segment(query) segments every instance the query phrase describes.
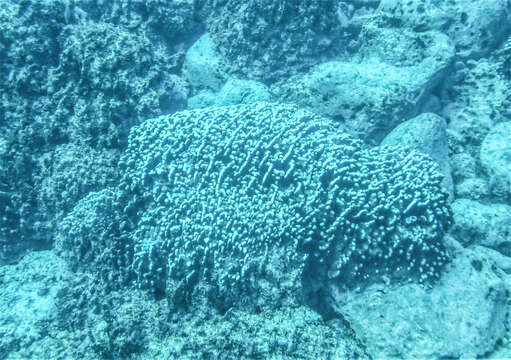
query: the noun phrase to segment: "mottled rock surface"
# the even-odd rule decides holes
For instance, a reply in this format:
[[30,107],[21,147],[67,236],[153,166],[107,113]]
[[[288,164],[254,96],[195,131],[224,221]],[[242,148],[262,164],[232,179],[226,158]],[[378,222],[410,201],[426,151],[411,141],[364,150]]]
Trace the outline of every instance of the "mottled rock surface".
[[510,309],[507,301],[509,289],[509,274],[498,267],[499,262],[484,248],[463,251],[454,260],[448,271],[434,288],[427,289],[415,284],[411,284],[398,287],[376,286],[360,294],[355,294],[349,297],[342,293],[332,293],[339,310],[345,317],[355,331],[368,346],[368,352],[375,358],[398,359],[461,358],[473,358],[485,355],[494,349],[498,340],[505,336],[508,314]]
[[454,49],[448,37],[438,32],[415,33],[405,30],[372,26],[367,25],[362,30],[359,39],[362,45],[356,56],[346,61],[336,61],[326,62],[314,67],[306,74],[294,76],[272,87],[280,101],[295,103],[310,109],[315,112],[338,120],[340,125],[372,145],[378,144],[387,133],[400,123],[417,115],[433,89],[446,73],[454,55]]
[[205,89],[216,91],[218,91],[226,81],[227,75],[222,68],[221,63],[222,60],[215,50],[209,34],[205,34],[194,43],[187,52],[186,55],[183,66],[183,74],[185,78],[196,90]]
[[2,290],[0,298],[0,351],[2,359],[31,358],[58,358],[62,344],[60,339],[48,337],[50,331],[55,337],[55,324],[57,319],[58,297],[67,282],[73,275],[69,270],[65,262],[50,251],[28,253],[17,265],[0,266],[0,286]]
[[480,159],[483,166],[489,175],[490,181],[490,188],[493,193],[500,198],[505,199],[511,202],[511,122],[505,122],[495,125],[484,139],[481,145]]
[[451,168],[448,155],[449,151],[446,130],[446,123],[444,119],[437,115],[430,113],[424,113],[399,125],[390,132],[383,140],[380,145],[405,146],[431,156],[439,166],[440,170],[444,177],[443,182],[444,189],[450,194],[451,200],[453,196],[453,182],[451,174]]
[[511,28],[509,21],[510,9],[508,0],[476,0],[440,1],[436,0],[416,1],[382,0],[378,8],[378,17],[384,22],[398,26],[409,27],[416,31],[435,30],[440,30],[446,33],[456,44],[456,51],[458,55],[467,58],[477,59],[486,56],[502,42]]
[[337,5],[334,0],[314,0],[305,2],[274,0],[228,0],[222,3],[209,1],[211,12],[207,21],[207,27],[218,52],[226,59],[226,66],[230,72],[240,74],[244,77],[269,83],[307,68],[322,61],[326,58],[342,51],[341,34],[341,23],[336,15]]
[[465,246],[472,245],[482,245],[496,250],[507,256],[511,256],[511,207],[503,204],[490,204],[486,205],[469,199],[457,199],[452,205],[454,217],[454,224],[451,233],[457,238],[459,242]]
[[107,21],[95,23],[91,22],[97,14],[89,6],[91,2],[84,3],[56,0],[39,1],[4,1],[0,13],[0,48],[3,55],[0,60],[0,169],[0,264],[14,262],[28,249],[51,248],[56,225],[78,200],[91,191],[99,190],[116,182],[115,169],[121,150],[126,144],[130,127],[146,118],[183,109],[186,104],[186,84],[176,73],[180,71],[180,65],[168,59],[170,54],[161,51],[161,46],[143,29],[126,26]]
[[265,85],[257,81],[251,80],[243,80],[235,78],[229,78],[218,92],[216,93],[207,90],[199,92],[198,94],[188,99],[188,109],[195,109],[204,108],[210,106],[221,106],[241,104],[248,104],[258,102],[270,102],[275,99],[269,88]]

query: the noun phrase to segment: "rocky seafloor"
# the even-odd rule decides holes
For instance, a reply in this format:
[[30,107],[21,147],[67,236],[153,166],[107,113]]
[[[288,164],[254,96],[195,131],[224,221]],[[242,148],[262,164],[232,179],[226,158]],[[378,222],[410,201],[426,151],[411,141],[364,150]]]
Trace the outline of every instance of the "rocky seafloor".
[[511,359],[511,2],[507,0],[306,0],[0,0],[0,359]]

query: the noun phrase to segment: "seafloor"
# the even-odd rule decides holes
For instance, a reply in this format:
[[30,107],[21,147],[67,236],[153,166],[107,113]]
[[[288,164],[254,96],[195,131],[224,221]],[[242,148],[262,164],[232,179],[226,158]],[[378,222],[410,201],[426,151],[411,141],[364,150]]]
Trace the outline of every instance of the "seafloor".
[[511,0],[0,0],[0,360],[9,359],[472,359],[511,359]]

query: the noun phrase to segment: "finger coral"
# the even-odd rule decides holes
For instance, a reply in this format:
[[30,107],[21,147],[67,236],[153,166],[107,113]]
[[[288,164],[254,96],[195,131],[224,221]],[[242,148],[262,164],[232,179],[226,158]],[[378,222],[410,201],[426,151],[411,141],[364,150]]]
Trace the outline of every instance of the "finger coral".
[[[441,176],[431,159],[417,153],[394,147],[384,147],[364,150],[358,142],[337,129],[333,121],[289,105],[257,103],[181,112],[147,121],[132,129],[127,150],[121,160],[121,180],[116,191],[108,193],[120,218],[126,217],[119,233],[129,240],[123,247],[130,260],[124,260],[126,274],[131,274],[139,285],[179,300],[197,288],[209,288],[206,294],[218,301],[230,303],[242,301],[273,301],[279,298],[299,299],[309,292],[312,283],[304,279],[313,279],[317,288],[327,277],[350,288],[378,281],[384,276],[398,280],[410,278],[421,282],[436,278],[448,258],[443,242],[443,235],[452,220],[446,194],[442,191]],[[86,224],[76,211],[68,216],[63,236],[72,235],[72,240],[59,242],[68,248],[79,238],[72,229]],[[106,193],[82,201],[105,201]],[[80,261],[79,256],[70,256],[75,261]]]

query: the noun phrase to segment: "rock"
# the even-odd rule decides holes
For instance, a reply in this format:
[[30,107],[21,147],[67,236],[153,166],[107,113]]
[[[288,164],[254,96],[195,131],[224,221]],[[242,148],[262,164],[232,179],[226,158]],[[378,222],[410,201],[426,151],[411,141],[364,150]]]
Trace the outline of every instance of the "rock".
[[87,360],[110,359],[181,359],[185,360],[208,359],[280,359],[284,360],[303,359],[368,359],[367,354],[351,330],[339,318],[325,322],[320,315],[305,305],[293,307],[262,308],[256,313],[232,308],[223,313],[206,306],[183,309],[175,309],[166,301],[155,301],[144,293],[135,289],[112,290],[84,274],[79,274],[59,297],[60,317],[66,331],[59,338],[66,349],[58,349],[60,357],[44,357],[58,360],[81,359]]
[[205,108],[210,106],[214,106],[216,99],[217,93],[215,93],[209,90],[202,90],[194,96],[190,97],[188,100],[188,109],[194,109]]
[[208,316],[200,321],[182,321],[176,326],[173,332],[159,347],[165,350],[166,355],[157,358],[174,359],[241,359],[245,360],[256,359],[280,359],[284,360],[303,359],[368,359],[369,355],[364,350],[360,343],[354,338],[352,331],[348,330],[339,320],[334,324],[325,322],[320,315],[306,306],[284,307],[277,309],[263,309],[260,313],[255,314],[231,308],[225,315]]
[[0,284],[1,288],[0,305],[0,353],[7,358],[56,358],[52,350],[60,347],[58,340],[47,337],[48,324],[55,322],[57,314],[57,301],[59,292],[66,284],[64,280],[70,277],[71,273],[64,261],[56,256],[52,251],[41,251],[26,254],[17,265],[8,265],[0,267]]
[[230,77],[217,94],[207,90],[201,91],[196,95],[188,100],[188,109],[194,109],[205,108],[209,106],[219,106],[243,104],[248,104],[258,102],[268,102],[272,101],[273,97],[268,87],[261,83],[253,80],[243,80]]
[[337,0],[290,1],[282,0],[227,0],[222,2],[209,0],[213,5],[207,21],[207,27],[216,49],[226,61],[229,71],[268,84],[295,74],[321,62],[327,57],[335,56],[343,52],[341,24],[337,15]]
[[488,180],[478,177],[472,177],[474,178],[469,178],[456,183],[455,186],[455,198],[464,198],[474,200],[486,200],[490,196]]
[[453,45],[446,36],[438,32],[416,33],[388,28],[382,29],[367,25],[360,34],[362,45],[358,55],[349,61],[332,61],[315,66],[306,74],[293,77],[282,83],[274,86],[272,90],[282,102],[292,102],[311,109],[315,112],[334,118],[347,127],[351,131],[371,144],[378,144],[387,133],[404,120],[416,116],[432,89],[439,83],[449,66],[454,54]]
[[436,113],[434,114],[440,113],[442,106],[440,98],[435,95],[431,94],[425,98],[423,103],[419,112],[422,113]]
[[214,48],[214,47],[209,34],[205,34],[197,40],[187,52],[183,66],[183,75],[190,84],[197,89],[210,89],[208,90],[218,91],[225,82],[227,77],[221,66],[221,58]]
[[230,78],[224,85],[218,94],[215,103],[216,106],[234,105],[241,104],[248,104],[258,102],[268,102],[272,101],[273,97],[268,87],[262,83],[252,80],[243,80],[235,78]]
[[510,65],[498,64],[493,59],[482,59],[477,61],[468,61],[466,65],[460,64],[460,68],[448,76],[442,91],[442,101],[444,105],[440,115],[448,121],[448,132],[452,134],[452,148],[455,153],[466,152],[478,159],[481,144],[485,137],[497,123],[509,121],[511,114],[511,90],[506,72]]
[[466,246],[472,244],[482,245],[496,250],[507,256],[511,256],[511,207],[503,204],[493,204],[485,205],[473,200],[463,199],[458,199],[453,202],[452,207],[455,221],[453,226],[451,232],[457,239],[461,243]]
[[[180,66],[172,63],[173,50],[159,51],[165,46],[151,38],[146,33],[123,26],[117,17],[114,25],[104,19],[96,23],[78,7],[84,5],[85,1],[29,0],[2,3],[0,14],[0,60],[0,110],[0,147],[0,215],[0,264],[17,262],[26,250],[48,248],[53,245],[55,225],[70,208],[90,191],[102,189],[108,182],[114,182],[118,157],[126,144],[130,127],[150,117],[171,113],[185,107],[188,90],[185,81],[175,74]],[[174,6],[166,4],[166,12],[172,12]],[[159,11],[152,8],[151,16]]]
[[500,44],[511,27],[508,17],[510,10],[507,0],[460,0],[451,2],[447,1],[425,0],[406,1],[394,0],[381,0],[379,7],[379,18],[386,22],[411,28],[417,31],[438,30],[445,32],[455,43],[457,55],[466,58],[476,59],[486,56]]
[[377,16],[384,21],[389,22],[393,21],[398,23],[396,25],[415,29],[418,31],[432,30],[433,29],[439,30],[448,26],[451,19],[448,13],[444,11],[437,2],[429,0],[421,1],[407,1],[405,2],[397,0],[381,0],[377,9],[378,13]]
[[432,289],[426,289],[414,283],[398,287],[376,286],[363,292],[349,296],[333,291],[334,306],[344,316],[356,333],[366,345],[368,351],[374,358],[399,359],[473,358],[484,355],[493,350],[498,340],[505,335],[506,318],[509,310],[509,293],[508,289],[509,275],[498,268],[495,259],[486,251],[465,250],[455,258],[449,270]]
[[179,47],[192,33],[196,32],[198,26],[195,11],[195,0],[181,0],[165,2],[160,2],[152,0],[146,1],[116,1],[94,0],[64,1],[56,0],[66,6],[66,10],[62,12],[66,19],[66,24],[71,25],[87,22],[94,22],[109,23],[125,27],[133,31],[141,29],[155,42],[162,43],[175,48]]
[[451,168],[448,155],[449,150],[446,133],[446,123],[444,119],[437,115],[430,113],[426,113],[418,116],[399,125],[384,138],[380,145],[383,146],[397,146],[399,145],[409,147],[432,157],[439,166],[441,172],[444,176],[443,185],[447,192],[453,197],[453,182],[451,174]]
[[485,138],[481,146],[480,154],[480,158],[482,165],[487,171],[490,178],[490,189],[493,194],[505,200],[511,199],[511,122],[504,122],[496,125]]
[[473,178],[476,176],[476,162],[474,158],[469,154],[464,152],[462,153],[455,154],[450,157],[450,161],[452,170],[453,179],[456,181]]

